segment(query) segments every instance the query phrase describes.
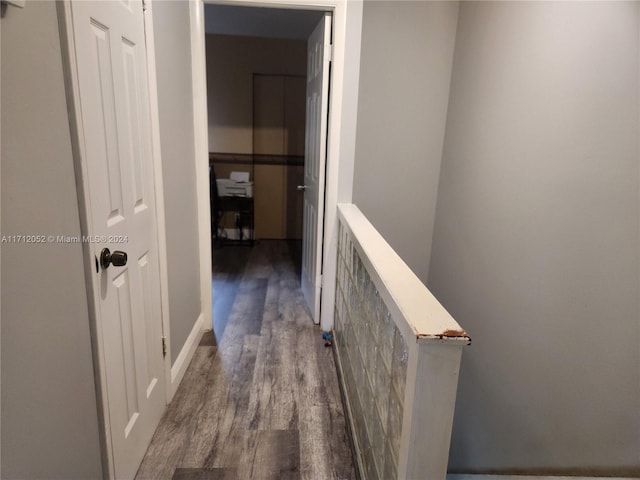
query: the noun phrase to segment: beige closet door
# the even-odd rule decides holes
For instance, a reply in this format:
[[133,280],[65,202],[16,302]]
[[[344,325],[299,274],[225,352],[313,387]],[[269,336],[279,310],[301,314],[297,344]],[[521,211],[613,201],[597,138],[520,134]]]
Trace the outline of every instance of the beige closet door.
[[284,190],[285,170],[283,165],[272,161],[284,154],[284,102],[285,80],[284,76],[268,75],[254,75],[254,114],[253,151],[256,156],[254,170],[254,226],[256,239],[285,239],[285,197]]
[[[254,117],[253,150],[256,155],[256,163],[254,167],[254,184],[255,239],[298,239],[302,237],[302,194],[296,187],[303,183],[303,160],[305,144],[305,102],[306,80],[301,76],[269,75],[254,75]],[[296,165],[296,155],[299,161]]]

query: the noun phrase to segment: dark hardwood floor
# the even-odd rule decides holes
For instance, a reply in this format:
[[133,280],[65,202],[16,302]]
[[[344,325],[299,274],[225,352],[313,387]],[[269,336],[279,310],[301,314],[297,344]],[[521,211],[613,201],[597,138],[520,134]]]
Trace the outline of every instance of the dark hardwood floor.
[[204,335],[181,384],[158,428],[137,475],[136,480],[291,479],[355,479],[355,474],[332,352],[324,346],[319,327],[313,324],[301,293],[299,280],[300,242],[261,241],[253,247],[227,246],[214,250],[214,329]]

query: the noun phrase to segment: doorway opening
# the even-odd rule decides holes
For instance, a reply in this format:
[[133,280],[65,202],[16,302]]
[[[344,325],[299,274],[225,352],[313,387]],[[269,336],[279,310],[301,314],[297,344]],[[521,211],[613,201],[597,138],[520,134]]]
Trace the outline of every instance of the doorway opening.
[[[331,16],[323,11],[267,8],[206,4],[205,21],[210,184],[212,221],[213,269],[219,268],[226,273],[213,280],[213,331],[215,339],[220,339],[226,326],[234,289],[229,266],[235,264],[241,269],[242,258],[251,255],[251,248],[257,242],[285,242],[302,276],[301,282],[314,320],[319,323],[319,281],[322,241],[325,166],[328,113],[329,50],[310,42],[313,33],[328,44],[331,36]],[[323,91],[322,77],[310,87],[308,80],[324,72],[325,82]]]

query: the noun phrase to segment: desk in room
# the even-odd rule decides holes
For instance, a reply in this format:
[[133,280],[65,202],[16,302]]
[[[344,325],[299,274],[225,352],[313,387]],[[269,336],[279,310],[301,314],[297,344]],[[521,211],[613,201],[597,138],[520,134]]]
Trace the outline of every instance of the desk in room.
[[[254,201],[253,197],[233,196],[219,196],[220,208],[223,219],[228,212],[233,212],[237,214],[235,225],[238,230],[238,238],[237,243],[253,245],[254,217]],[[244,234],[243,229],[249,229],[249,238],[243,238]]]

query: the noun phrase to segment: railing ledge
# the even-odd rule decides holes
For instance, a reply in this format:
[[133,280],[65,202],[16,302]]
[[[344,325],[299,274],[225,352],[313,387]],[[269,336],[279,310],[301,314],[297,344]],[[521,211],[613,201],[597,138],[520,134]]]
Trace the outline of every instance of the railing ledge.
[[[434,296],[373,226],[355,204],[338,204],[338,214],[351,231],[353,240],[364,253],[363,259],[369,264],[370,274],[376,276],[378,281],[384,284],[390,297],[385,299],[390,307],[397,310],[418,343],[440,343],[471,344],[471,338]],[[363,243],[357,239],[366,239]]]

